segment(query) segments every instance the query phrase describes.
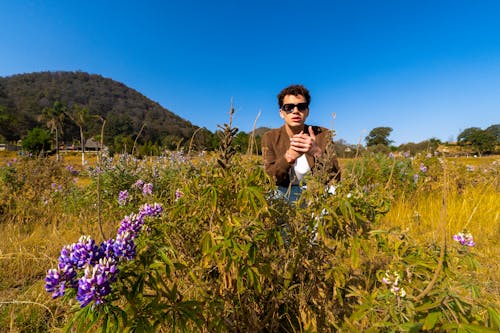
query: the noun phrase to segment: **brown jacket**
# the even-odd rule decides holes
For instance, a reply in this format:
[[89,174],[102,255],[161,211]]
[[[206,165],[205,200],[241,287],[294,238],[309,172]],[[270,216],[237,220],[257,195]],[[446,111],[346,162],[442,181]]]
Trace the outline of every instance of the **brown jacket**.
[[[288,163],[284,156],[290,145],[289,137],[284,126],[270,130],[263,135],[262,142],[262,152],[264,160],[264,165],[266,173],[273,177],[278,185],[287,187],[290,183],[290,170],[293,165]],[[324,153],[331,138],[329,134],[329,130],[323,127],[313,126],[313,131],[315,134],[317,143]],[[330,180],[333,179],[340,180],[340,168],[336,157],[334,156],[327,162],[331,176]],[[313,173],[316,162],[316,158],[310,154],[305,155]],[[304,125],[304,133],[308,133],[308,125]]]

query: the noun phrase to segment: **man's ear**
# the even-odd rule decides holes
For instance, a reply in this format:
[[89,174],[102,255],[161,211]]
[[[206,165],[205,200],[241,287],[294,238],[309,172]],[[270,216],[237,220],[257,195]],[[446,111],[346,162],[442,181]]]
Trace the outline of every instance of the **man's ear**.
[[284,115],[280,112],[280,116],[283,120],[284,119]]

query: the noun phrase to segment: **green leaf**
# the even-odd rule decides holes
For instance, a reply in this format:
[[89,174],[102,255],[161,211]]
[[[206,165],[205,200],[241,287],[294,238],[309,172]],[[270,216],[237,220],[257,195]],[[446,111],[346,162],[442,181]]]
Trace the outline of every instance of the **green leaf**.
[[421,328],[424,330],[431,330],[435,327],[436,323],[441,316],[441,313],[439,312],[431,312],[426,316],[423,327]]
[[214,243],[213,240],[212,236],[210,232],[206,232],[203,236],[201,240],[202,254],[205,255],[209,253],[212,248]]
[[500,330],[500,316],[498,312],[493,308],[492,307],[488,307],[487,309],[488,311],[490,326],[497,329],[498,330]]

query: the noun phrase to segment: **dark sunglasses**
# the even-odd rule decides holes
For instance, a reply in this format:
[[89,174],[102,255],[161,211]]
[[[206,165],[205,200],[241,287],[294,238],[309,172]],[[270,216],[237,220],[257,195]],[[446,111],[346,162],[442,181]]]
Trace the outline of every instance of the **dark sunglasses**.
[[304,103],[292,104],[285,104],[282,106],[282,110],[288,113],[292,113],[296,106],[297,108],[300,112],[302,112],[308,109],[308,103],[306,103],[302,102]]

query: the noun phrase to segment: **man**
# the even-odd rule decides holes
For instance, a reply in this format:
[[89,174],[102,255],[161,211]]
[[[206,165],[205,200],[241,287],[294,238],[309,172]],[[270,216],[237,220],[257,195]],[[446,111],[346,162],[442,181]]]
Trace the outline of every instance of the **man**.
[[284,194],[289,194],[289,201],[295,201],[301,193],[300,183],[304,175],[315,170],[319,157],[327,157],[326,166],[330,176],[329,180],[340,180],[340,170],[336,156],[325,156],[327,146],[331,141],[330,131],[322,127],[305,125],[305,122],[309,114],[309,106],[311,99],[308,89],[301,85],[291,85],[281,91],[278,95],[278,102],[280,109],[280,116],[285,122],[282,127],[266,132],[262,139],[262,149],[265,171],[274,178],[279,190]]

